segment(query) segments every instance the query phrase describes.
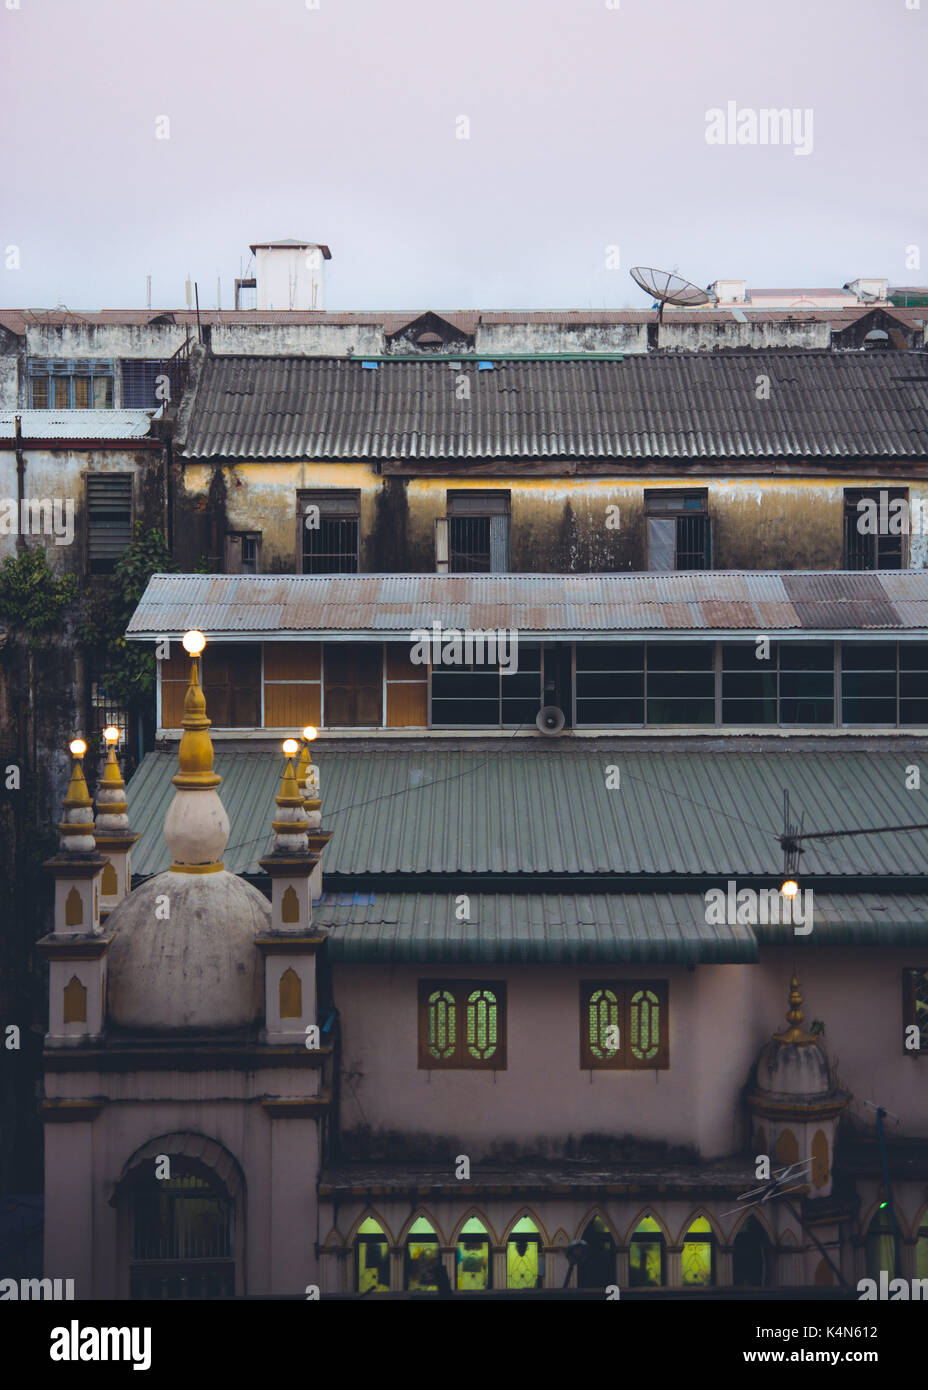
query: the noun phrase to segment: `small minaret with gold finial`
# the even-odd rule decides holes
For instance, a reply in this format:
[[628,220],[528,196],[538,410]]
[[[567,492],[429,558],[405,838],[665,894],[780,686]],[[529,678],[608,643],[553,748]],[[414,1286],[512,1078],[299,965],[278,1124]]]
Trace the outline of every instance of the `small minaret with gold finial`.
[[171,779],[177,790],[165,818],[164,839],[172,855],[171,872],[198,874],[221,872],[224,867],[221,857],[229,838],[230,826],[227,814],[217,791],[223,779],[213,769],[213,746],[208,732],[211,722],[206,715],[206,701],[199,679],[199,658],[206,645],[206,637],[196,629],[184,634],[182,645],[192,659],[190,680],[185,697],[182,722],[183,732],[178,751],[179,772]]
[[312,742],[317,738],[318,732],[314,726],[308,725],[302,731],[303,742],[297,766],[297,780],[304,796],[303,805],[308,817],[308,835],[310,848],[318,858],[312,875],[311,892],[313,900],[317,901],[322,895],[321,854],[333,834],[321,829],[321,805],[319,768],[312,763],[311,748]]
[[258,861],[272,881],[272,915],[270,932],[257,938],[257,945],[265,956],[266,1026],[264,1041],[273,1044],[319,1045],[316,1011],[315,954],[326,939],[326,932],[313,929],[311,880],[319,855],[310,849],[308,838],[309,822],[293,762],[299,744],[293,738],[283,741],[285,764],[279,793],[276,798],[277,813],[273,821],[274,845],[272,853]]
[[98,850],[108,858],[101,878],[101,916],[103,920],[127,896],[131,886],[130,850],[139,837],[130,830],[125,786],[117,759],[116,750],[120,735],[117,726],[109,726],[102,732],[107,748],[106,764],[96,793],[96,843]]
[[96,848],[93,806],[82,767],[87,745],[83,739],[74,739],[69,747],[73,758],[71,778],[63,806],[63,820],[59,823],[60,851],[44,865],[55,878],[54,931],[37,943],[49,959],[49,1028],[45,1045],[66,1046],[97,1039],[102,1035],[105,1009],[105,956],[111,938],[101,933],[101,877],[108,860]]

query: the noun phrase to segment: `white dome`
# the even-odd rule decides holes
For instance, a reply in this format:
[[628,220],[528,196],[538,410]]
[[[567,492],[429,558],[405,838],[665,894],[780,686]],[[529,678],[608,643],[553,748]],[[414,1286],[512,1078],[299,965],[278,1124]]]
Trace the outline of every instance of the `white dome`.
[[832,1089],[827,1058],[821,1043],[787,1043],[773,1039],[763,1049],[757,1062],[755,1095],[759,1098],[781,1100],[820,1101],[831,1095]]
[[[223,870],[205,874],[163,872],[134,890],[108,917],[105,930],[117,932],[108,954],[108,1016],[116,1027],[150,1031],[222,1031],[247,1027],[263,1015],[263,967],[254,937],[270,928],[271,906],[258,890],[234,874]],[[164,921],[165,903],[170,914]]]

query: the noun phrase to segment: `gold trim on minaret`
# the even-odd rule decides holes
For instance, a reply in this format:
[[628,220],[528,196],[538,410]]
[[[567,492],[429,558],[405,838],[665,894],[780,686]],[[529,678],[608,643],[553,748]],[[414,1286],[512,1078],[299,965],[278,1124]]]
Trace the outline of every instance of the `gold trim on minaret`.
[[[292,757],[287,760],[281,783],[280,791],[275,800],[277,806],[282,808],[303,809],[303,799],[300,792],[293,766]],[[301,820],[273,821],[272,828],[276,833],[297,834],[306,827]]]
[[790,1025],[789,1030],[773,1035],[774,1040],[786,1044],[808,1045],[817,1042],[816,1037],[804,1031],[801,1027],[803,1016],[801,1006],[803,1002],[803,998],[800,992],[798,977],[794,972],[790,983],[789,1002],[790,1006],[786,1015],[787,1021]]
[[98,788],[98,801],[97,810],[99,814],[114,815],[126,815],[128,811],[128,804],[124,796],[120,799],[101,803],[99,799],[101,791],[125,791],[125,785],[117,759],[115,743],[110,742],[108,746],[105,767]]
[[179,773],[172,778],[173,784],[182,790],[213,790],[221,784],[222,778],[213,771],[213,748],[208,732],[212,722],[206,717],[205,696],[199,682],[199,662],[197,657],[192,657],[190,681],[185,697],[182,724],[184,730],[178,750]]

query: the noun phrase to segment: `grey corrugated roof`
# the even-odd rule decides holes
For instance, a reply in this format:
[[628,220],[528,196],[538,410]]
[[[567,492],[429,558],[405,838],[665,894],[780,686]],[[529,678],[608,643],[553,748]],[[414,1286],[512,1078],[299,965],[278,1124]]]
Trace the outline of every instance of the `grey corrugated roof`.
[[[928,357],[920,352],[856,353],[753,351],[721,354],[634,355],[618,360],[496,362],[492,370],[478,370],[476,362],[380,362],[375,370],[365,369],[360,360],[239,356],[206,358],[175,445],[184,458],[382,460],[507,458],[596,459],[921,458],[928,456]],[[758,378],[769,378],[769,394],[758,400]],[[460,375],[467,376],[469,398],[461,399]]]
[[[794,814],[805,813],[805,831],[914,823],[924,819],[904,784],[912,753],[790,751],[687,753],[630,752],[551,744],[535,751],[478,752],[462,750],[326,747],[324,738],[313,750],[321,772],[323,826],[335,832],[324,853],[323,872],[355,877],[372,874],[527,874],[526,890],[540,891],[544,875],[646,874],[765,875],[781,872],[782,789],[790,789]],[[218,750],[214,762],[224,781],[219,791],[232,825],[224,862],[231,872],[260,874],[258,859],[270,850],[270,826],[281,775],[280,754]],[[923,875],[928,863],[928,831],[808,842],[801,865],[806,875],[889,876]],[[161,834],[177,768],[176,753],[148,753],[129,785],[130,822],[141,838],[133,851],[133,871],[144,876],[167,869],[170,857]],[[619,766],[621,787],[607,790],[604,768]]]
[[25,439],[105,439],[127,439],[148,436],[154,411],[142,409],[88,409],[84,410],[36,409],[0,411],[0,438],[15,438],[15,415],[20,417],[21,436]]
[[556,633],[569,635],[674,631],[778,633],[792,630],[837,633],[875,630],[923,630],[928,628],[928,570],[896,572],[742,572],[724,571],[571,575],[432,575],[266,576],[156,575],[151,579],[128,626],[127,636],[143,639],[178,636],[193,627],[212,638],[365,633],[402,640],[437,620],[446,628],[515,629],[521,638]]

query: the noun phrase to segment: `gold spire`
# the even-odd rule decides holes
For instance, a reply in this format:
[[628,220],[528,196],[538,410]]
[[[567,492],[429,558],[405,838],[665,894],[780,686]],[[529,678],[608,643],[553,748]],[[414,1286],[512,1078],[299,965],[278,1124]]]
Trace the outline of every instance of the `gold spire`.
[[307,770],[310,765],[311,760],[309,747],[309,743],[303,739],[297,763],[296,772],[296,780],[301,787],[305,782],[307,774]]
[[178,758],[180,772],[171,779],[176,787],[187,790],[210,790],[216,788],[222,781],[221,777],[213,771],[213,747],[207,731],[212,723],[206,716],[206,705],[204,693],[199,683],[199,667],[197,657],[192,657],[190,682],[185,697],[182,724],[184,731],[179,745]]
[[803,1016],[801,1006],[803,1002],[803,998],[800,992],[798,978],[795,973],[791,977],[789,996],[789,1008],[786,1015],[787,1021],[790,1025],[789,1029],[781,1033],[773,1034],[774,1040],[788,1044],[798,1044],[803,1045],[817,1042],[815,1036],[806,1032],[801,1027]]
[[100,796],[101,792],[124,793],[125,787],[116,755],[115,742],[108,743],[106,763],[98,786],[97,801],[97,812],[112,815],[123,815],[128,813],[128,805],[124,796],[115,796],[110,800]]
[[83,755],[74,755],[69,786],[63,804],[66,811],[72,809],[85,809],[93,807],[93,802],[90,796],[83,769]]
[[293,758],[297,746],[295,740],[287,740],[283,744],[286,760],[279,793],[275,799],[278,810],[276,818],[272,822],[272,828],[275,834],[275,851],[304,852],[309,848],[306,838],[308,822],[303,806],[303,798],[294,769]]
[[73,760],[70,781],[63,803],[62,819],[58,824],[61,849],[68,853],[96,853],[93,804],[85,778],[82,761],[87,745],[83,739],[75,739],[69,744]]

